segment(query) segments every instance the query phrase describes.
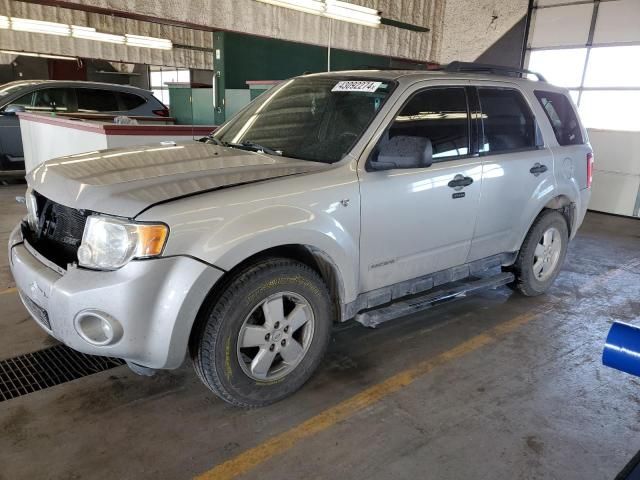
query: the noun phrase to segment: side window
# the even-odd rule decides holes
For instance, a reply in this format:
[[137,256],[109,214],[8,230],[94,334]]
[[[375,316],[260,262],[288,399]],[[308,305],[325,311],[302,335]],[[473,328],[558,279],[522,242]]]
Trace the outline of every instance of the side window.
[[147,102],[144,98],[134,94],[125,93],[120,91],[118,94],[119,96],[125,111],[133,110]]
[[118,111],[119,109],[116,93],[112,91],[106,90],[83,88],[76,89],[78,108],[79,112],[89,113],[112,112]]
[[26,107],[30,107],[31,105],[33,93],[29,93],[22,96],[17,99],[10,102],[10,104],[15,105],[20,105]]
[[534,116],[521,93],[514,89],[496,88],[478,88],[482,113],[483,133],[480,144],[480,153],[496,153],[514,150],[531,149],[536,147],[537,128]]
[[402,109],[381,140],[374,153],[373,161],[393,164],[401,168],[427,166],[433,161],[440,161],[469,154],[469,119],[466,95],[464,87],[452,87],[440,88],[434,87],[415,94]]
[[571,145],[584,144],[584,140],[576,114],[571,103],[565,95],[559,93],[540,91],[535,91],[535,95],[543,108],[549,120],[559,144],[564,146]]
[[65,88],[47,88],[38,90],[33,93],[33,99],[32,106],[27,109],[39,112],[49,112],[54,111],[65,112],[69,111],[70,95],[70,90]]

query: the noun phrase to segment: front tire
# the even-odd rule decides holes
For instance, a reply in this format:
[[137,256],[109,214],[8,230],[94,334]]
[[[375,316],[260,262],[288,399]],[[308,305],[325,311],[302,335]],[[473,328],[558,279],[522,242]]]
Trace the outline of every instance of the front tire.
[[562,214],[554,210],[546,210],[538,217],[530,229],[522,245],[515,263],[510,270],[515,274],[516,278],[513,286],[523,294],[527,296],[536,296],[545,293],[558,276],[566,255],[569,237],[567,223]]
[[281,258],[271,258],[259,262],[238,273],[227,285],[223,292],[205,307],[200,318],[200,328],[192,342],[191,354],[196,372],[205,385],[227,402],[240,407],[260,407],[279,401],[299,389],[311,376],[320,364],[330,340],[331,326],[335,316],[333,306],[326,286],[317,272],[300,262]]

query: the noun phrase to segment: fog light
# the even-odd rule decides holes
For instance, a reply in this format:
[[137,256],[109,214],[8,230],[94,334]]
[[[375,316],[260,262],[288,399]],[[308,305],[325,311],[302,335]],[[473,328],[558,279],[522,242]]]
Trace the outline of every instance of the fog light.
[[90,310],[86,310],[77,314],[74,321],[74,325],[77,332],[85,341],[94,345],[101,346],[111,345],[118,342],[122,336],[122,328],[119,322],[107,314],[102,312]]

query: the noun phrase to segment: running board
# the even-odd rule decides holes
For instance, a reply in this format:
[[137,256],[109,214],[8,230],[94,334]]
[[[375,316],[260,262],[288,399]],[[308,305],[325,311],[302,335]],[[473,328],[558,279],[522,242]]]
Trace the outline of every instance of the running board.
[[356,321],[369,328],[375,328],[381,324],[391,320],[430,308],[436,303],[461,297],[480,290],[489,289],[494,289],[512,282],[516,279],[512,273],[504,272],[490,277],[469,279],[463,282],[458,282],[454,285],[445,286],[434,291],[428,292],[419,296],[414,296],[408,299],[403,300],[401,299],[396,302],[386,306],[358,313],[355,317]]

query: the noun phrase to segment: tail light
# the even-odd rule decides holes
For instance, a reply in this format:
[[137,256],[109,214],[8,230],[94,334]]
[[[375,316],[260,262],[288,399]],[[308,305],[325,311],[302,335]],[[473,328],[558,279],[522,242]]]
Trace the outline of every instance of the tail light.
[[152,111],[153,113],[154,114],[161,117],[169,117],[170,111],[169,113],[169,109],[165,107],[166,108],[161,109],[157,109]]
[[594,157],[593,153],[591,152],[589,153],[588,153],[586,158],[587,160],[587,188],[590,188],[592,184],[593,177]]

